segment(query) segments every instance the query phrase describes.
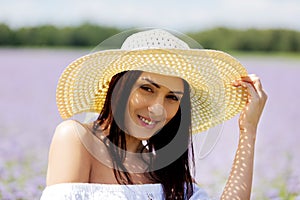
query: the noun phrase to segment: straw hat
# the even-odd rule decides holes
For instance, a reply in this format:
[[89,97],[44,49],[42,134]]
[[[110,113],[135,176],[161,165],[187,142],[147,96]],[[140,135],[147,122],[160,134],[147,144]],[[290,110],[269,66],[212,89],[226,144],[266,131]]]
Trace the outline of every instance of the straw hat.
[[247,99],[247,92],[244,88],[232,86],[233,81],[247,75],[247,71],[235,58],[221,51],[200,49],[192,49],[184,42],[167,31],[159,29],[152,29],[133,34],[125,39],[120,49],[101,50],[87,55],[80,58],[71,63],[64,71],[59,80],[57,88],[56,99],[59,112],[62,118],[66,119],[80,113],[89,112],[99,113],[103,106],[110,80],[116,74],[123,71],[132,70],[138,70],[167,75],[180,77],[186,80],[189,84],[191,89],[192,123],[192,132],[197,133],[202,132],[233,117],[242,110],[246,103]]

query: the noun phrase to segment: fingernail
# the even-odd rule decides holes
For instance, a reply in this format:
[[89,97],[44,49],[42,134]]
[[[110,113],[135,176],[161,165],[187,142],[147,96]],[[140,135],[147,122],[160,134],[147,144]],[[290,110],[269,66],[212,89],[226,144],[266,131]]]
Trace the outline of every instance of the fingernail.
[[238,86],[240,85],[239,81],[235,80],[231,83],[233,84],[231,85]]
[[242,81],[241,86],[246,88],[247,86],[247,84],[243,82]]

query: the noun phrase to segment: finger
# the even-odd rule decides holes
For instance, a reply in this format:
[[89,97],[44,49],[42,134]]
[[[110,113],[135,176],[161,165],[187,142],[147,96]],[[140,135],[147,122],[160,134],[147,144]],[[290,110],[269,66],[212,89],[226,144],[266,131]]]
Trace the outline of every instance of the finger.
[[255,89],[262,89],[262,86],[260,80],[258,76],[254,74],[249,74],[251,75],[241,77],[241,79],[240,80],[236,80],[232,82],[232,85],[236,86],[240,86],[241,84],[241,82],[247,82],[253,85]]
[[262,89],[262,85],[260,79],[257,75],[253,74],[251,74],[248,76],[242,77],[242,81],[244,81],[250,83],[254,86],[255,90],[261,93]]
[[236,86],[240,86],[241,85],[241,81],[248,82],[248,83],[252,83],[253,81],[254,80],[251,80],[255,78],[250,76],[253,76],[251,75],[247,76],[244,76],[239,79],[233,81],[232,84],[232,85]]
[[248,94],[251,96],[247,99],[251,99],[249,98],[253,99],[253,98],[257,99],[259,98],[259,94],[258,93],[254,87],[253,84],[246,82],[242,81],[244,82],[241,82],[242,87],[243,87],[247,88]]
[[260,78],[255,75],[255,76],[252,77],[254,88],[255,86],[255,89],[259,95],[261,97],[266,96],[265,92],[264,92]]
[[264,93],[264,91],[261,84],[260,80],[258,80],[258,81],[254,83],[255,88],[260,97],[262,97]]
[[254,74],[249,74],[251,75],[241,77],[241,80],[249,83],[253,83],[259,79],[258,76],[257,76]]
[[251,85],[252,88],[256,91],[257,91],[255,85],[254,84],[254,80],[253,79],[255,78],[251,77],[253,78],[250,77],[246,77],[248,78],[242,79],[242,82],[244,82]]
[[254,85],[256,88],[261,90],[262,88],[261,80],[260,79],[257,75],[253,74],[252,74],[249,76],[254,84]]

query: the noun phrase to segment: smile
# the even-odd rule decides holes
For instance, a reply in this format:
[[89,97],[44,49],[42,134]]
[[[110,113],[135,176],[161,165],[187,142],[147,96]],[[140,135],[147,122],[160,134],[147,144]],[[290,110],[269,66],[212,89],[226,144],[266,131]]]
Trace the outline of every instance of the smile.
[[145,125],[152,126],[153,126],[158,123],[157,121],[153,121],[145,118],[139,115],[138,116],[138,117],[141,121],[145,123]]

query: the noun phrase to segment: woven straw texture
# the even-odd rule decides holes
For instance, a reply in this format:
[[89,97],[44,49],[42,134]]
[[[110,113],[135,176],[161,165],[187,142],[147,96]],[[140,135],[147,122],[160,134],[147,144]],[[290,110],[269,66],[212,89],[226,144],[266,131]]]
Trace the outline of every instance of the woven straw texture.
[[241,78],[241,76],[246,76],[247,72],[243,66],[235,59],[224,52],[212,50],[202,50],[163,49],[127,50],[113,50],[101,51],[81,57],[69,65],[62,74],[57,87],[57,93],[56,97],[58,109],[62,118],[66,119],[83,112],[94,112],[99,113],[103,106],[109,83],[113,75],[123,71],[132,70],[139,70],[173,76],[177,76],[186,80],[189,84],[191,88],[192,122],[192,133],[199,133],[204,131],[233,117],[243,109],[247,101],[247,92],[245,88],[232,86],[232,82]]

